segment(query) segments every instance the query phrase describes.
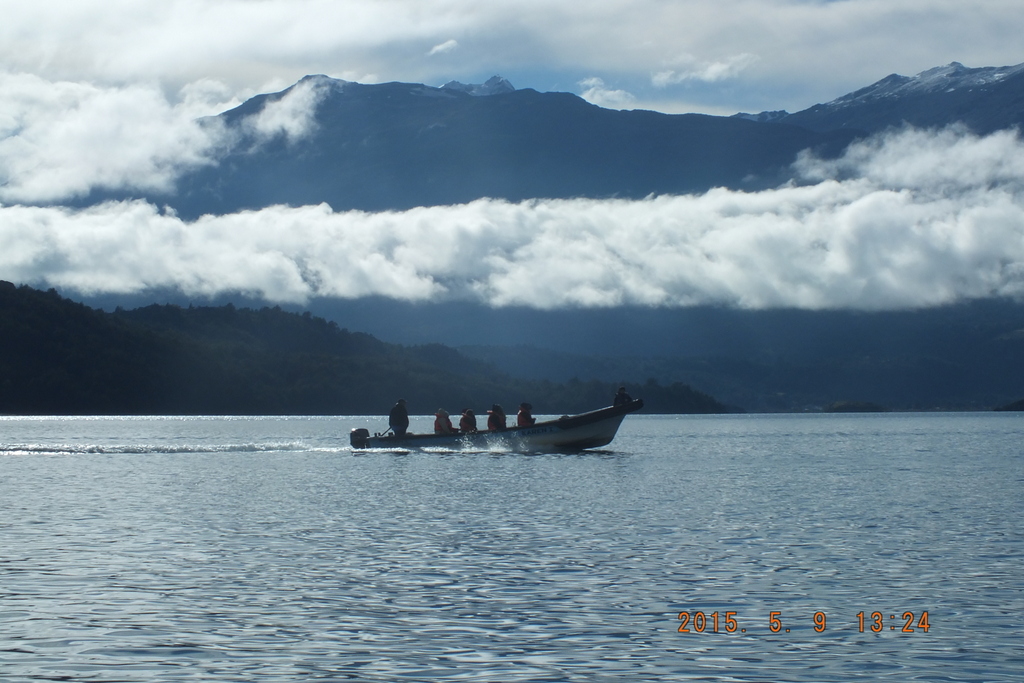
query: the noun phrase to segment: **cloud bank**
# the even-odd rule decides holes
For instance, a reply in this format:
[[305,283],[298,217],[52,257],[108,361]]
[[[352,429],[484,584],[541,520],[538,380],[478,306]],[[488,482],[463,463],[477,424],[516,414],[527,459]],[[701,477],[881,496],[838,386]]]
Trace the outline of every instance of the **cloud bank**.
[[194,117],[226,103],[212,101],[224,94],[213,84],[201,81],[184,90],[180,104],[172,105],[155,85],[101,86],[67,82],[49,82],[34,75],[0,74],[0,202],[50,202],[86,195],[94,189],[136,188],[142,190],[169,191],[182,169],[210,163],[217,137],[215,131],[201,128]]
[[[313,72],[361,82],[418,81],[439,85],[452,79],[472,83],[500,73],[521,87],[561,91],[593,75],[637,96],[646,109],[716,113],[803,108],[829,100],[895,72],[909,75],[955,60],[974,66],[1018,64],[1023,58],[1019,38],[1024,32],[1024,15],[1017,0],[864,0],[837,2],[826,0],[688,0],[593,0],[587,3],[550,0],[275,0],[33,0],[0,0],[0,69],[55,80],[111,85],[155,82],[172,92],[207,77],[226,83],[239,98],[280,89]],[[727,79],[730,87],[703,87]]]
[[303,302],[312,297],[383,296],[412,301],[471,300],[494,306],[521,305],[545,308],[624,305],[677,306],[720,304],[754,309],[770,307],[892,309],[938,305],[974,297],[1024,297],[1024,142],[1012,131],[980,138],[952,128],[936,133],[908,130],[855,144],[841,160],[825,161],[806,155],[797,164],[807,183],[751,194],[720,189],[698,196],[660,196],[639,201],[585,200],[510,202],[483,199],[465,205],[383,213],[333,212],[328,206],[280,207],[186,221],[145,202],[109,203],[82,210],[54,207],[0,206],[0,279],[84,293],[135,293],[170,287],[196,297],[238,292],[278,302]]
[[[185,87],[174,104],[155,85],[103,86],[66,82],[50,82],[32,75],[0,74],[0,203],[59,203],[84,197],[95,191],[116,190],[173,193],[175,181],[185,170],[216,163],[216,157],[227,147],[243,141],[232,139],[216,118],[204,118],[239,104],[220,83],[203,80]],[[289,143],[310,133],[315,125],[316,108],[331,83],[325,79],[310,78],[298,83],[278,99],[268,99],[262,108],[245,119],[241,127],[251,144],[262,144],[282,135]]]

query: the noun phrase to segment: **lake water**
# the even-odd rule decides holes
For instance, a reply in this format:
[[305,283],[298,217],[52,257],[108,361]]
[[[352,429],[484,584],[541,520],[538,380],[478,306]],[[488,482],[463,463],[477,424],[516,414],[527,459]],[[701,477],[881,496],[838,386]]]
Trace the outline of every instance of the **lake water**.
[[[354,426],[382,429],[382,418],[0,418],[0,678],[6,681],[679,681],[1020,681],[1024,670],[1024,414],[629,416],[611,446],[586,454],[351,452],[347,432]],[[415,418],[413,430],[429,428],[429,418]]]

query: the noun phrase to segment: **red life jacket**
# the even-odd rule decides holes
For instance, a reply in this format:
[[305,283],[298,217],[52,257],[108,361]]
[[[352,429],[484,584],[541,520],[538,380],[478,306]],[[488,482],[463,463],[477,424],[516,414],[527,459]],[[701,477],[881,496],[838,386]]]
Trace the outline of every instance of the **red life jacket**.
[[434,430],[436,434],[449,434],[455,432],[449,416],[445,415],[436,415],[434,425]]

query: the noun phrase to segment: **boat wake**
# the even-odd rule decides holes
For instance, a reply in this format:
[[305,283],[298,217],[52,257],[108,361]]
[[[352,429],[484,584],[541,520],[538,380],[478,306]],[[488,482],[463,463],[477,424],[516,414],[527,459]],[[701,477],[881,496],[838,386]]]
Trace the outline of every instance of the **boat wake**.
[[[302,443],[290,442],[278,442],[276,443],[210,444],[23,444],[0,444],[0,455],[74,455],[97,454],[178,454],[228,453],[234,452],[245,453],[290,452],[329,450],[333,449],[311,448]],[[338,452],[351,449],[339,447]]]

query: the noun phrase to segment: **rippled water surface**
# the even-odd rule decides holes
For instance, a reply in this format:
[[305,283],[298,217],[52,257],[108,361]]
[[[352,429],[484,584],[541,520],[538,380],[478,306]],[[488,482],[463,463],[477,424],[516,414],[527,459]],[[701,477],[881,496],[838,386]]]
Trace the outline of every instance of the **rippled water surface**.
[[[842,415],[628,417],[611,447],[586,454],[351,452],[346,433],[354,426],[380,427],[366,418],[0,418],[0,677],[7,681],[50,680],[103,681],[635,681],[698,680],[749,681],[1020,681],[1024,667],[1024,416],[1011,414]],[[772,612],[778,612],[778,634],[768,628]],[[690,633],[678,633],[684,611]]]

